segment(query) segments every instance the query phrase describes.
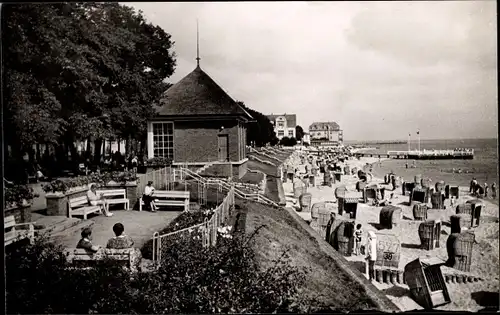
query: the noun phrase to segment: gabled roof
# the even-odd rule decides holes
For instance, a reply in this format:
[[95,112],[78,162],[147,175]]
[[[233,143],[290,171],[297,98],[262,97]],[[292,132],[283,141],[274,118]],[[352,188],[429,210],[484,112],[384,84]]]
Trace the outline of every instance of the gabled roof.
[[340,129],[339,125],[335,122],[314,122],[310,125],[309,130],[326,130],[328,126],[328,130],[339,131]]
[[211,116],[228,115],[241,117],[247,120],[253,119],[251,115],[239,105],[209,76],[198,66],[194,70],[178,82],[165,91],[160,100],[159,104],[155,106],[156,113],[161,116]]
[[288,114],[278,115],[270,114],[272,115],[267,115],[270,121],[274,123],[277,117],[284,116],[287,122],[287,127],[290,128],[295,128],[297,124],[296,123],[296,114]]

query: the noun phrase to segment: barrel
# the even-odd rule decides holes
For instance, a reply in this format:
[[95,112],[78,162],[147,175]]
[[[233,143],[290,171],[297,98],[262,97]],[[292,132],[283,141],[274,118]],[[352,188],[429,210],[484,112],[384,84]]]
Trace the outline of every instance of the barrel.
[[473,199],[475,200],[470,200],[465,203],[467,204],[471,204],[472,211],[471,212],[473,223],[472,221],[472,226],[478,226],[480,221],[481,213],[485,206],[483,202],[482,201],[478,199]]
[[390,205],[383,207],[380,212],[379,217],[380,224],[382,228],[391,229],[395,226],[399,225],[402,219],[402,209],[393,205]]
[[470,272],[472,260],[473,247],[475,239],[475,234],[471,231],[466,231],[461,233],[452,233],[448,238],[447,243],[447,247],[448,259],[446,263],[446,266],[454,268],[458,270],[466,272]]
[[311,206],[312,194],[307,192],[300,195],[299,200],[300,207],[302,212],[310,212]]
[[435,248],[439,248],[440,243],[441,227],[441,221],[437,220],[430,220],[421,223],[418,228],[418,232],[421,243],[422,249],[427,250],[432,250]]
[[451,215],[450,217],[451,233],[460,233],[465,229],[469,229],[472,225],[472,218],[470,214],[462,213],[461,214]]
[[336,188],[334,193],[336,198],[341,198],[345,197],[346,192],[347,190],[345,186],[340,186]]
[[418,202],[414,204],[413,209],[413,215],[414,219],[419,221],[423,221],[427,220],[428,209],[427,205],[423,203]]
[[432,209],[444,209],[444,195],[441,194],[441,192],[435,192],[431,194],[431,199]]
[[358,181],[356,184],[356,189],[358,192],[363,191],[363,190],[367,185],[368,184],[364,181]]
[[354,222],[350,221],[343,221],[337,226],[335,234],[336,239],[334,239],[334,247],[338,252],[344,256],[351,256],[354,248],[354,236],[355,226]]
[[435,188],[436,192],[439,192],[444,191],[445,187],[445,182],[441,180],[442,181],[440,181],[435,184]]

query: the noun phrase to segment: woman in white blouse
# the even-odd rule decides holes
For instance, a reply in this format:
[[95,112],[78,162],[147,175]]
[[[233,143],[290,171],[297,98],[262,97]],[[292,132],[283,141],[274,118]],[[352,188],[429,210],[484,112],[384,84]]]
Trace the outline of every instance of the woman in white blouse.
[[94,206],[95,206],[99,205],[103,211],[105,215],[105,216],[109,217],[113,215],[113,214],[109,212],[109,205],[108,203],[101,193],[98,197],[96,190],[96,186],[95,184],[91,184],[87,193],[87,197],[90,204]]

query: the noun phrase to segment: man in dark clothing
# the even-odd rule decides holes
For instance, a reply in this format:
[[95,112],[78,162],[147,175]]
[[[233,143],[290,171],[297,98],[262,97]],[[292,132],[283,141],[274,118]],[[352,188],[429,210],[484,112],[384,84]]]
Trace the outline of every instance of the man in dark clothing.
[[92,232],[90,228],[86,228],[82,230],[81,234],[81,238],[76,247],[77,248],[82,248],[92,252],[96,252],[99,250],[100,246],[96,246],[92,244],[91,240],[92,238],[91,236]]

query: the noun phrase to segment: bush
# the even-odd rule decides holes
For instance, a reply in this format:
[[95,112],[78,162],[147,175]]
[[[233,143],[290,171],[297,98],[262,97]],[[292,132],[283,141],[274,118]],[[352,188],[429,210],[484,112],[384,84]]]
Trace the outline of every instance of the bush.
[[25,200],[28,204],[32,202],[34,198],[38,197],[39,195],[34,193],[33,189],[27,185],[13,185],[15,186],[5,188],[5,204],[9,206],[22,205]]
[[71,188],[78,187],[92,183],[101,184],[105,184],[111,181],[124,184],[124,183],[132,181],[137,181],[139,180],[136,173],[127,171],[123,172],[108,172],[100,174],[96,173],[91,174],[86,176],[77,176],[79,177],[63,180],[55,180],[43,186],[43,189],[46,193],[51,192],[61,192],[65,193],[67,191]]
[[278,144],[285,146],[295,146],[297,144],[297,140],[293,137],[289,138],[287,137],[283,137],[280,141],[280,143]]
[[230,238],[219,238],[217,246],[203,249],[201,243],[193,238],[183,238],[167,247],[158,270],[133,275],[109,261],[105,261],[88,270],[68,269],[59,247],[38,239],[35,245],[31,245],[8,249],[6,255],[6,291],[7,313],[212,313],[216,312],[255,313],[302,311],[306,302],[298,298],[298,289],[305,279],[304,273],[296,268],[288,266],[283,258],[277,261],[274,266],[266,270],[260,270],[255,260],[250,238],[242,236],[237,236]]

